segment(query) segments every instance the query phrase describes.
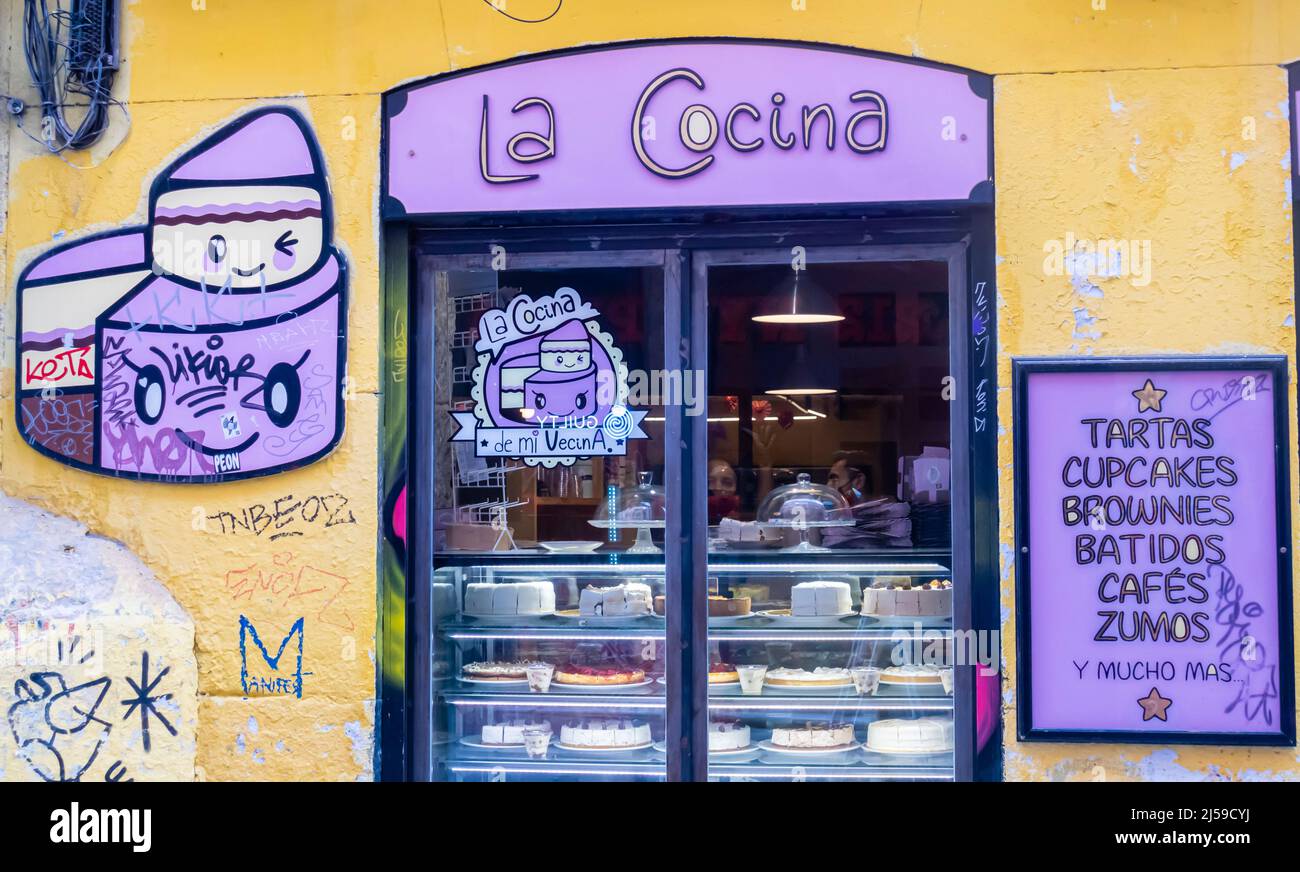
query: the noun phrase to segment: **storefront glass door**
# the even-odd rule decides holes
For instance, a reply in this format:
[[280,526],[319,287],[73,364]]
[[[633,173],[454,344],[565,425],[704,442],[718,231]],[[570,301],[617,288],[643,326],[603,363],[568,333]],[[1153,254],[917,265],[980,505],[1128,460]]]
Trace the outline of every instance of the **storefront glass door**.
[[665,776],[665,612],[663,532],[675,509],[664,496],[664,410],[637,391],[636,374],[662,370],[665,295],[679,293],[662,252],[513,255],[502,252],[481,256],[417,256],[420,298],[433,306],[433,507],[432,777],[441,780],[662,780]]
[[961,438],[952,418],[955,347],[949,285],[963,272],[957,249],[790,248],[698,253],[694,260],[695,292],[707,298],[708,419],[706,455],[696,472],[708,492],[708,772],[713,780],[943,780],[955,777],[953,633],[954,587],[970,582],[953,574],[954,508],[966,495],[952,468]]

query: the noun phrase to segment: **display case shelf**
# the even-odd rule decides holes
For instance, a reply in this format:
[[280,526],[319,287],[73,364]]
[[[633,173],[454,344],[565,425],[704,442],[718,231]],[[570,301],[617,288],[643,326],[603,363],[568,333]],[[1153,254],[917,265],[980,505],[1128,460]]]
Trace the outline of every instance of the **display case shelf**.
[[512,759],[508,760],[487,760],[461,759],[453,757],[444,764],[451,777],[472,780],[482,779],[489,780],[519,776],[531,779],[560,780],[570,779],[591,780],[609,779],[613,780],[636,779],[666,780],[667,775],[662,761],[607,761],[585,762],[576,761]]
[[781,765],[764,762],[736,765],[718,765],[711,762],[709,768],[709,781],[951,781],[956,779],[951,763],[933,767],[902,766],[896,767],[872,766],[863,764],[840,766],[817,766]]
[[[806,567],[805,571],[824,571],[873,572],[879,566],[905,566],[923,571],[932,571],[951,561],[951,550],[935,548],[882,548],[865,550],[814,552],[784,552],[779,549],[722,551],[708,551],[708,571],[734,567],[738,571],[764,565],[783,569]],[[479,551],[457,550],[440,551],[434,554],[439,566],[477,566],[510,565],[539,561],[538,570],[550,553],[541,548],[521,548],[508,551]],[[638,554],[603,546],[596,551],[563,555],[565,563],[590,568],[606,567],[615,570],[622,566],[653,567],[663,570],[663,554]]]
[[[516,755],[493,752],[478,754],[457,751],[444,764],[451,774],[472,778],[548,777],[645,778],[662,780],[665,776],[661,753],[645,752],[639,756],[625,755],[629,759],[583,760],[553,753],[542,759],[529,759],[520,752]],[[843,764],[835,765],[802,764],[764,759],[757,759],[743,763],[710,763],[709,780],[720,781],[949,781],[954,779],[953,767],[947,762],[930,765],[918,765],[914,762],[891,765],[876,765],[862,761],[860,752],[855,752],[855,758]]]
[[[749,627],[708,627],[711,639],[731,639],[758,642],[886,642],[923,635],[929,638],[953,638],[953,632],[949,621],[943,624],[923,624],[918,627],[883,627],[867,624],[839,627],[794,628],[784,629],[774,625]],[[642,628],[607,628],[588,626],[559,627],[517,626],[480,626],[448,623],[441,627],[443,635],[450,640],[464,642],[503,640],[577,641],[660,640],[664,639],[664,625]]]
[[[710,694],[708,705],[711,712],[769,714],[787,711],[836,713],[843,714],[881,712],[952,712],[953,699],[945,695],[883,696],[793,694],[766,691],[760,695],[751,696]],[[438,696],[449,705],[525,709],[536,711],[569,710],[652,711],[666,708],[661,685],[652,684],[624,692],[534,694],[509,690],[448,688],[438,692]]]

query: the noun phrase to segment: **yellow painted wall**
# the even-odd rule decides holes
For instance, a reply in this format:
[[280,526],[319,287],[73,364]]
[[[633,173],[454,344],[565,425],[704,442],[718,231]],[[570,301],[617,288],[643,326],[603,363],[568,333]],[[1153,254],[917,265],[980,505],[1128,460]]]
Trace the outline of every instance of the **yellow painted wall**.
[[[1262,351],[1295,355],[1285,75],[1277,66],[1300,57],[1300,3],[1275,0],[1200,2],[1189,0],[872,0],[507,0],[506,11],[519,18],[554,17],[542,24],[517,24],[481,0],[128,0],[123,42],[128,63],[116,89],[131,118],[114,111],[112,132],[90,154],[47,156],[9,121],[0,148],[7,200],[0,271],[5,329],[0,378],[0,482],[6,492],[82,522],[132,549],[193,618],[199,681],[198,778],[369,778],[373,731],[378,472],[378,212],[379,93],[406,80],[531,52],[622,39],[676,36],[758,36],[831,42],[924,57],[995,73],[1001,384],[1006,385],[1013,354]],[[20,444],[13,424],[13,275],[54,241],[141,220],[147,183],[168,160],[238,112],[269,102],[288,102],[305,112],[320,138],[335,196],[336,240],[350,262],[349,367],[356,387],[340,448],[324,461],[283,475],[215,486],[170,486],[111,480],[62,467]],[[1007,742],[1008,778],[1300,777],[1295,751],[1026,745]],[[284,633],[299,615],[307,618],[304,698],[241,698],[237,644],[239,614]],[[1043,271],[1043,244],[1066,234],[1151,241],[1154,266],[1151,285],[1137,289],[1121,279],[1097,282],[1101,295]],[[356,522],[280,540],[194,528],[192,519],[287,496],[342,494]],[[231,598],[230,572],[273,571],[278,562],[331,574],[348,582],[333,599]],[[1004,386],[999,397],[1004,616],[1012,616],[1010,402]],[[0,61],[5,92],[32,97],[17,40],[20,4],[5,4]],[[1008,735],[1014,736],[1014,682],[1004,684]],[[1014,639],[1006,622],[1005,665],[1014,669]],[[1255,118],[1256,139],[1241,137],[1245,116]]]

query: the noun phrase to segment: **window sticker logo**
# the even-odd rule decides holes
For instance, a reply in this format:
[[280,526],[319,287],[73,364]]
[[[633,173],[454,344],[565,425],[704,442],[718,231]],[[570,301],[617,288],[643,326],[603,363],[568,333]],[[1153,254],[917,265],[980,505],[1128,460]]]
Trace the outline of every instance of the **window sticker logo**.
[[639,426],[647,411],[628,409],[628,370],[611,336],[600,329],[597,310],[582,299],[574,288],[565,287],[536,300],[520,294],[504,309],[489,309],[479,318],[476,366],[472,375],[473,410],[451,412],[459,429],[452,435],[452,442],[474,442],[476,456],[516,458],[531,466],[573,465],[579,458],[626,455],[628,440],[648,438]]

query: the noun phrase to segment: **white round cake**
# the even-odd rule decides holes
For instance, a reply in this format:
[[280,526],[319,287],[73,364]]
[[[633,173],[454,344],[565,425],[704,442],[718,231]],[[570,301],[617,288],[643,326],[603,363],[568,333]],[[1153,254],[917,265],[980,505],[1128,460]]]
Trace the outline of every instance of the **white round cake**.
[[884,668],[879,682],[886,684],[928,686],[942,685],[942,680],[941,670],[937,667],[926,665],[905,665]]
[[773,746],[801,750],[820,750],[831,751],[851,748],[856,742],[853,726],[849,724],[825,724],[810,723],[800,726],[774,728],[770,742]]
[[875,721],[868,725],[866,746],[869,751],[888,754],[933,754],[953,750],[953,723],[951,719],[936,717],[925,717],[916,719],[887,719]]
[[790,668],[777,668],[769,669],[765,677],[765,684],[776,687],[786,686],[801,687],[832,687],[852,685],[852,677],[848,669],[825,667],[817,667],[812,671]]
[[462,671],[464,678],[480,681],[519,681],[526,680],[526,670],[530,661],[477,661],[464,664]]
[[744,723],[727,721],[710,721],[708,730],[708,747],[710,752],[720,752],[741,750],[750,746],[751,736],[750,727]]
[[521,746],[525,743],[523,734],[526,729],[539,729],[552,730],[548,722],[528,722],[518,719],[508,722],[493,724],[485,724],[481,731],[481,743],[487,745],[514,746]]
[[559,743],[570,748],[601,750],[644,747],[651,743],[651,732],[648,724],[629,720],[607,719],[591,719],[567,723],[561,726]]

